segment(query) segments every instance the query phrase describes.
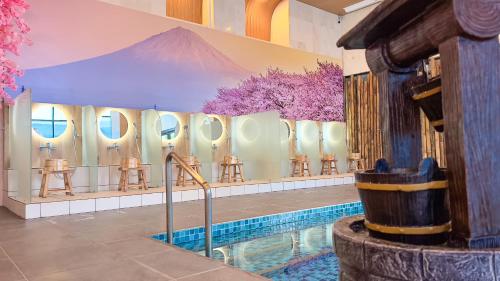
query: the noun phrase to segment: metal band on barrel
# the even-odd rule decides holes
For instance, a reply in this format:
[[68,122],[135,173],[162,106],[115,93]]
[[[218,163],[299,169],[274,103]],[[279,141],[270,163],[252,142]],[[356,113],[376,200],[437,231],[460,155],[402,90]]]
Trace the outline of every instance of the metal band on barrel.
[[411,184],[396,184],[374,183],[360,182],[356,182],[356,187],[359,189],[367,190],[390,191],[396,191],[411,192],[428,190],[435,189],[444,189],[448,188],[448,183],[447,179],[442,181],[435,181],[423,183]]
[[424,235],[445,233],[451,231],[451,221],[441,225],[431,226],[414,227],[392,226],[388,226],[372,223],[365,219],[365,226],[370,230],[380,232],[385,234],[406,235]]

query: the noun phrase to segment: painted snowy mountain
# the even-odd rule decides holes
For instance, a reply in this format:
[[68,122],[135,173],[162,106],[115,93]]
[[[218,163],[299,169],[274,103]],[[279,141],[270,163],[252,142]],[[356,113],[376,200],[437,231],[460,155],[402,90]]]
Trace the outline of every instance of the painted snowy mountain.
[[56,66],[27,70],[24,77],[18,80],[18,84],[32,89],[33,100],[39,102],[136,108],[151,108],[155,105],[162,109],[174,111],[195,112],[201,110],[203,102],[215,98],[216,89],[236,82],[250,74],[207,42],[196,33],[185,28],[177,27],[149,38],[128,47],[109,54],[85,60]]

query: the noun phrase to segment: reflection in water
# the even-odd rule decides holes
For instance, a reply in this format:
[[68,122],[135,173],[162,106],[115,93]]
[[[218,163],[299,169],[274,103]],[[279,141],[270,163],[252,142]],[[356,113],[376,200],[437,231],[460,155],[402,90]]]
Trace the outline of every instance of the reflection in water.
[[[219,247],[214,249],[214,258],[247,271],[255,272],[261,274],[278,269],[292,262],[298,261],[305,257],[317,255],[332,250],[333,246],[332,235],[332,223],[324,225],[321,225],[291,232],[277,234],[248,241],[235,243]],[[202,254],[205,252],[201,251],[198,253]]]

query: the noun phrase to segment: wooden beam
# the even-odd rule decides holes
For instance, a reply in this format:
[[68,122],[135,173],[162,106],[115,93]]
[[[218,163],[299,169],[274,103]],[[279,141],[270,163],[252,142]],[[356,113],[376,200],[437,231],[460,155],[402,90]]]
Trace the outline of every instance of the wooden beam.
[[478,41],[462,37],[454,37],[439,45],[442,63],[442,87],[447,165],[450,171],[449,175],[450,189],[450,203],[453,227],[451,240],[455,245],[476,248],[500,247],[500,174],[498,170],[500,164],[500,49],[497,37],[484,41]]

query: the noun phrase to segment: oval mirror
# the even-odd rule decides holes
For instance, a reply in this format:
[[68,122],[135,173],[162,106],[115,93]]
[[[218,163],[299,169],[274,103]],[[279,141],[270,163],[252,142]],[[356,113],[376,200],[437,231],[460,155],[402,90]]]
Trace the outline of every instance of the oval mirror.
[[35,110],[32,114],[32,129],[39,135],[45,138],[55,138],[63,134],[67,127],[67,120],[63,112],[59,109],[53,106],[47,105],[49,106],[42,106]]
[[290,137],[291,132],[290,127],[288,123],[288,122],[281,120],[280,123],[280,136],[281,142],[286,142]]
[[177,137],[179,133],[180,129],[180,123],[176,116],[175,116],[171,114],[162,114],[160,118],[161,128],[160,133],[161,131],[161,136],[162,140],[171,140]]
[[110,139],[119,139],[127,133],[128,129],[128,121],[124,114],[114,110],[109,110],[103,114],[100,118],[99,125],[101,133],[105,136]]

